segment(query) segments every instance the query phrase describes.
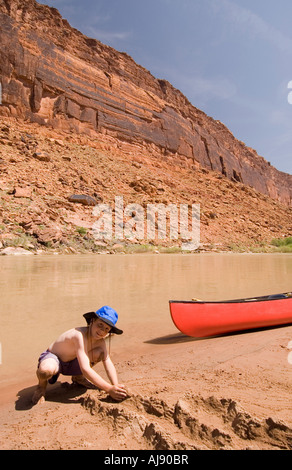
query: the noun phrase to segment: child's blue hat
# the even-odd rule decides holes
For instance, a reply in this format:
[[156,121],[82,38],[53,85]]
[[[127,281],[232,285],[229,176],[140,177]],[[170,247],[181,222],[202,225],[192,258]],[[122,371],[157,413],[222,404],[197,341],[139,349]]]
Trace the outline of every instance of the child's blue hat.
[[118,319],[118,315],[116,311],[112,308],[108,306],[104,306],[95,312],[89,312],[83,315],[86,320],[87,324],[90,324],[90,321],[93,319],[99,318],[112,327],[110,333],[114,333],[119,335],[123,333],[123,331],[119,329],[115,326],[116,324]]

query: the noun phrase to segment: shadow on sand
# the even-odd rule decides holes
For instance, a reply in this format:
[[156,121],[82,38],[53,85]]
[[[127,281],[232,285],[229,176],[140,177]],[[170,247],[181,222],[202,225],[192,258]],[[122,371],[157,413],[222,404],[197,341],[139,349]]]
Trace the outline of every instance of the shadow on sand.
[[145,341],[145,343],[152,344],[162,345],[163,344],[167,345],[168,344],[176,344],[189,342],[210,341],[213,339],[218,338],[230,337],[242,335],[246,335],[254,333],[263,332],[270,330],[275,330],[283,328],[291,327],[292,323],[287,324],[278,325],[242,330],[225,333],[220,334],[207,337],[191,337],[181,333],[174,334],[155,338]]
[[194,342],[199,341],[207,338],[197,338],[188,336],[181,333],[176,333],[178,334],[175,334],[164,336],[159,337],[147,340],[145,343],[152,344],[158,344],[156,345],[165,344],[173,344],[189,342]]
[[[52,386],[48,385],[46,393],[46,402],[53,402],[66,404],[67,403],[80,403],[82,400],[81,396],[86,392],[87,388],[77,384],[70,384],[66,382],[58,382]],[[15,403],[15,409],[19,411],[23,411],[28,410],[38,405],[33,405],[32,401],[32,397],[37,386],[32,386],[20,390],[17,394],[17,399]]]

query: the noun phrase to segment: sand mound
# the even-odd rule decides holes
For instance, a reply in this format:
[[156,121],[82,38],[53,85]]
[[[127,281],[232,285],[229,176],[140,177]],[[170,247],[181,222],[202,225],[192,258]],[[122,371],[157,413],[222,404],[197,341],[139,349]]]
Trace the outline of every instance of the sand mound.
[[106,423],[117,447],[121,447],[126,440],[129,447],[139,449],[163,450],[218,449],[263,449],[267,448],[292,449],[292,429],[281,422],[277,422],[270,418],[261,421],[240,409],[236,402],[231,399],[223,399],[219,400],[215,397],[205,398],[188,394],[179,399],[173,406],[155,397],[146,398],[136,394],[122,403],[114,403],[108,398],[100,398],[92,391],[87,393],[82,402],[82,406],[94,416],[97,423]]
[[[273,450],[292,450],[292,429],[285,422],[269,418],[261,419],[248,413],[232,399],[211,397],[205,397],[187,392],[174,403],[154,396],[147,397],[135,394],[121,403],[115,402],[103,392],[89,390],[69,384],[60,384],[52,391],[49,400],[39,406],[31,407],[29,393],[22,400],[22,411],[26,412],[15,420],[15,412],[11,412],[0,432],[0,449],[27,449],[36,450],[41,449],[64,450],[68,449],[119,450],[133,449],[138,450],[160,450],[164,451],[181,450]],[[62,392],[62,403],[59,402]]]

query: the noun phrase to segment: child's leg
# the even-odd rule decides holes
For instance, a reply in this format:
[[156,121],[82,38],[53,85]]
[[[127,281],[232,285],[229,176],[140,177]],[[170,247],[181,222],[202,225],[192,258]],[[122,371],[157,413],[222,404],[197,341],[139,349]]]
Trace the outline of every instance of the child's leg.
[[[97,389],[97,387],[90,382],[82,375],[76,375],[72,376],[72,381],[73,383],[81,385],[89,389]],[[90,351],[90,359],[92,359],[91,366],[92,367],[102,360],[103,356],[103,353],[102,348],[98,347]]]
[[32,403],[36,404],[44,401],[45,393],[48,381],[52,376],[58,373],[59,367],[58,363],[53,358],[48,358],[41,361],[38,368],[36,373],[39,381],[39,383],[36,389],[32,398]]
[[88,389],[92,389],[96,390],[98,388],[94,385],[82,375],[77,375],[79,376],[72,376],[72,382],[73,384],[77,384],[82,386]]

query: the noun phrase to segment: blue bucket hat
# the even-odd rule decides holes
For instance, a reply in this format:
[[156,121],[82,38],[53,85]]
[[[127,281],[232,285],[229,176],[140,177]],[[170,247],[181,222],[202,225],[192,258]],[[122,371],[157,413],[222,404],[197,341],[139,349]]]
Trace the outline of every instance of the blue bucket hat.
[[118,318],[118,315],[116,311],[112,308],[108,306],[104,306],[95,312],[89,312],[83,315],[83,316],[86,320],[87,324],[89,325],[91,320],[94,319],[99,318],[112,327],[110,333],[114,333],[119,335],[123,333],[123,331],[119,329],[115,326],[117,322]]

